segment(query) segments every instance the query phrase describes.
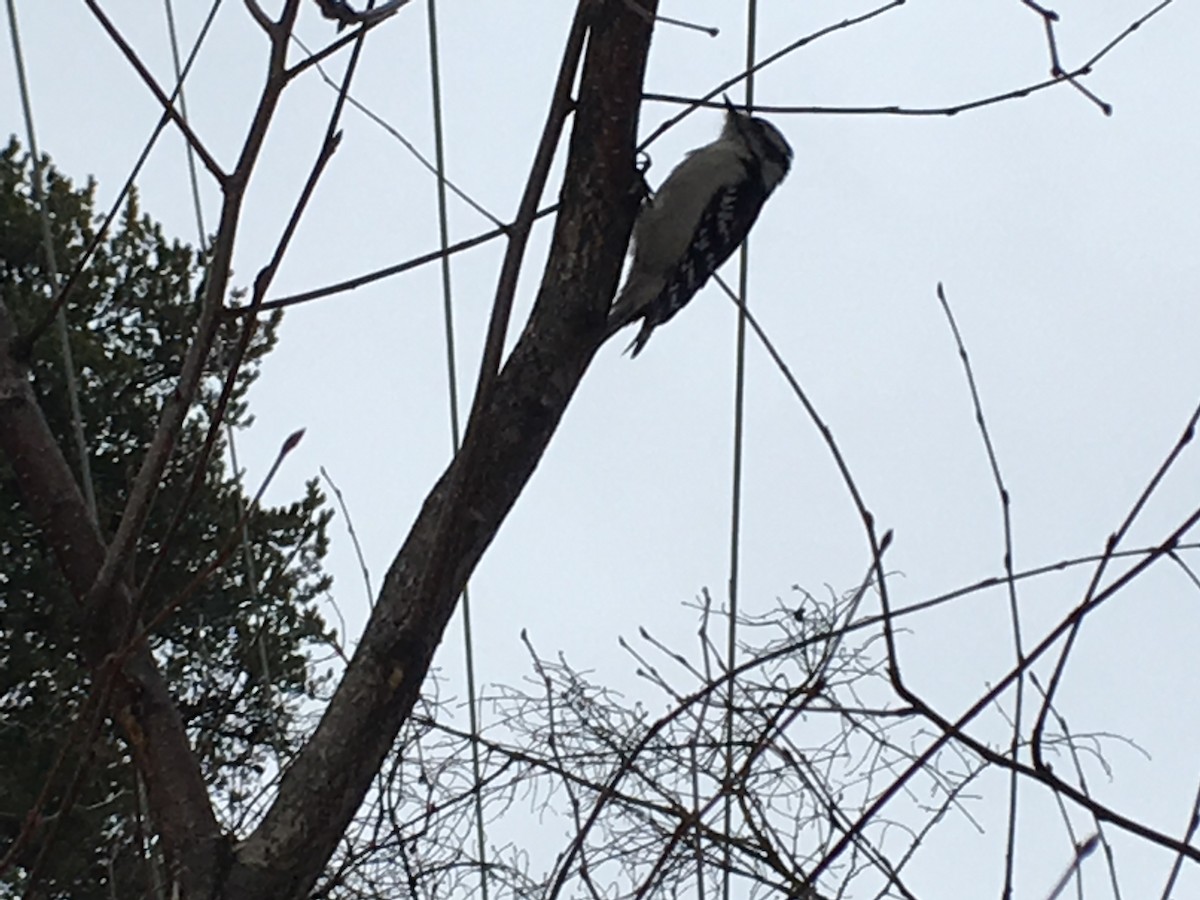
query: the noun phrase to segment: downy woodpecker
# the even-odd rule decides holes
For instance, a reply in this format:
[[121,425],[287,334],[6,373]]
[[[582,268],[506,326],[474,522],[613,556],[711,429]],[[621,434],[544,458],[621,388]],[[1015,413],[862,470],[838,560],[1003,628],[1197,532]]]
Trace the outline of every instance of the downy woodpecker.
[[655,327],[667,321],[683,307],[744,240],[767,198],[785,177],[791,165],[792,149],[777,128],[767,121],[741,113],[725,97],[726,121],[718,139],[689,153],[668,176],[656,194],[641,209],[633,231],[633,259],[626,281],[611,309],[608,321],[608,335],[641,317],[641,329],[630,346],[634,357],[642,350]]

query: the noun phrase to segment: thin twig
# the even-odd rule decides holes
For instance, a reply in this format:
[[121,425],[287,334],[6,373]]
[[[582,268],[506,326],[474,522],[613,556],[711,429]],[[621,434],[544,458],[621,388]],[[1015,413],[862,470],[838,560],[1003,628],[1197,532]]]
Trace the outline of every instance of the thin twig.
[[[502,226],[463,240],[449,246],[445,251],[435,250],[396,264],[320,288],[266,301],[259,306],[260,311],[283,308],[309,302],[359,288],[366,285],[440,260],[444,257],[453,255],[510,234],[512,226]],[[226,315],[230,317],[240,317],[248,314],[249,306],[227,308]],[[558,208],[557,204],[539,210],[534,216],[535,220],[543,218],[556,212]]]
[[51,306],[55,311],[55,322],[58,338],[71,427],[82,491],[92,521],[97,520],[97,505],[90,455],[80,401],[79,380],[71,345],[64,303],[59,300],[64,287],[60,274],[54,238],[51,231],[49,201],[44,189],[42,168],[43,162],[38,146],[14,0],[7,0],[11,38],[18,79],[19,92],[30,150],[32,196],[37,208],[43,248],[45,254],[51,291]]
[[[1200,404],[1198,404],[1186,424],[1182,434],[1153,475],[1117,530],[1107,539],[1104,551],[1077,610],[1081,612],[1093,607],[1096,603],[1098,587],[1112,555],[1165,477],[1194,438],[1197,426],[1200,421]],[[1082,614],[1076,620],[1065,641],[1048,684],[1032,734],[1030,743],[1035,765],[1045,766],[1042,755],[1042,736],[1049,711],[1082,623]],[[1173,545],[1166,550],[1174,550]]]
[[[1190,845],[1200,827],[1200,787],[1198,787],[1190,810],[1188,822],[1184,830],[1183,842]],[[1184,855],[1177,853],[1175,857],[1161,895],[1161,900],[1170,900],[1184,861]]]
[[357,558],[366,591],[368,607],[373,606],[374,602],[374,596],[369,570],[366,563],[359,540],[341,490],[334,482],[323,465],[319,467],[319,472],[326,481],[331,489],[341,510],[346,522],[347,531]]
[[1099,842],[1099,834],[1094,834],[1082,844],[1078,846],[1071,862],[1045,900],[1056,900],[1078,872],[1084,860],[1094,852]]
[[83,0],[86,4],[103,28],[120,50],[171,119],[194,149],[212,176],[223,186],[228,176],[212,156],[198,136],[175,108],[173,102],[163,91],[137,54],[102,10],[96,0]]
[[[171,541],[203,479],[230,401],[236,388],[239,371],[257,327],[256,312],[261,309],[262,303],[320,180],[341,141],[341,133],[338,127],[347,92],[356,69],[362,46],[361,37],[353,52],[345,74],[342,89],[330,115],[322,145],[270,259],[256,276],[253,293],[236,347],[230,357],[224,383],[211,417],[206,435],[193,467],[193,474],[188,488],[159,544],[159,550],[142,582],[140,593],[145,595],[168,551]],[[273,38],[273,71],[278,75],[285,61],[291,25]],[[277,90],[282,90],[285,80],[278,83]]]
[[[908,117],[929,117],[950,116],[1029,96],[1067,82],[1082,92],[1107,115],[1112,115],[1112,107],[1078,83],[1078,79],[1092,73],[1094,66],[1148,21],[1169,6],[1175,0],[1163,0],[1134,21],[1083,63],[1069,72],[1021,87],[974,100],[932,107],[908,107],[896,105],[856,106],[838,106],[759,104],[754,107],[757,112],[775,115],[801,114],[822,115],[886,115]],[[717,98],[739,79],[735,78],[723,83],[699,99],[664,93],[645,93],[644,100],[684,105],[688,108],[660,125],[640,146],[645,147],[669,128],[698,108],[706,107],[719,108],[723,105]],[[890,5],[867,15],[872,17],[888,10]],[[796,49],[795,45],[788,45],[780,54]],[[825,31],[841,29],[841,24]]]
[[[506,228],[503,222],[450,180],[431,162],[395,127],[347,91],[346,102],[364,115],[397,141],[425,168],[465,203],[494,225],[502,228]],[[341,86],[331,78],[320,64],[316,64],[317,73],[326,85],[340,92]],[[291,39],[307,53],[312,54],[307,45],[294,34]]]
[[[34,345],[57,318],[58,310],[64,307],[95,252],[106,236],[111,225],[125,206],[126,199],[157,141],[171,119],[169,112],[163,112],[103,220],[77,261],[51,306],[37,323],[18,339],[12,350],[15,358],[25,360],[31,358]],[[170,99],[172,103],[182,90],[183,83],[191,69],[208,34],[222,0],[214,0],[173,89]]]
[[[988,428],[972,366],[958,325],[945,294],[943,285],[940,281],[937,286],[937,297],[952,333],[964,371],[980,435],[983,442],[1001,508],[1003,536],[1003,563],[1009,603],[1009,614],[1017,665],[1024,665],[1024,653],[1019,605],[1014,574],[1013,534],[1010,496],[1001,472],[995,447]],[[1019,787],[1017,772],[1011,772],[1009,782],[1008,814],[1006,828],[1005,881],[1002,891],[1007,896],[1012,896],[1016,851]],[[1021,677],[1017,681],[1009,752],[1015,762],[1018,758],[1024,713],[1025,678]]]
[[567,40],[545,124],[514,222],[508,233],[509,240],[503,260],[491,313],[469,422],[484,407],[490,396],[492,385],[499,369],[518,279],[530,233],[564,126],[572,107],[571,94],[582,53],[588,25],[587,11],[591,5],[590,0],[579,0]]
[[[739,83],[790,54],[815,41],[834,33],[868,21],[904,5],[905,0],[893,0],[861,15],[847,19],[804,36],[759,61],[753,66],[722,82],[698,100],[685,101],[689,107],[660,124],[639,145],[638,150],[643,149],[708,101],[720,96]],[[643,94],[644,99],[661,99],[661,95]],[[767,108],[755,106],[756,111]]]
[[238,548],[242,532],[247,527],[259,505],[262,497],[274,478],[287,455],[298,446],[306,430],[302,428],[287,436],[261,484],[242,516],[230,531],[224,543],[210,563],[198,572],[186,586],[166,602],[151,620],[140,628],[119,653],[124,654],[156,632],[161,625],[217,572],[221,569]]
[[322,49],[308,56],[285,71],[285,78],[290,81],[302,74],[311,67],[316,66],[346,46],[360,39],[384,20],[380,19],[364,23],[357,30],[341,36]]

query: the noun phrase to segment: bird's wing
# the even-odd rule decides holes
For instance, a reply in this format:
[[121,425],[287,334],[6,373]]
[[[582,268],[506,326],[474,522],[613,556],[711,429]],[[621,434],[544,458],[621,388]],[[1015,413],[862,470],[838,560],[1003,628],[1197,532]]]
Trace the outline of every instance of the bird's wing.
[[678,312],[742,243],[761,210],[764,198],[762,192],[742,182],[725,186],[714,195],[702,213],[695,232],[685,252],[668,276],[658,297],[649,307],[646,314],[647,323],[652,319],[655,325],[665,323]]

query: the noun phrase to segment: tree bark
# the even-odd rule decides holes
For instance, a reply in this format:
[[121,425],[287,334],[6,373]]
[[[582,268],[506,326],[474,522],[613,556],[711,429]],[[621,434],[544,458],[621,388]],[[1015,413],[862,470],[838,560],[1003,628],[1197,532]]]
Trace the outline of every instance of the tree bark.
[[275,900],[304,897],[318,880],[415,704],[436,649],[467,580],[534,471],[602,339],[638,202],[633,154],[641,92],[657,0],[579,0],[590,23],[551,253],[530,317],[509,358],[476,405],[466,429],[462,448],[433,488],[387,574],[365,634],[317,730],[282,778],[278,795],[257,829],[231,852],[215,818],[200,770],[170,691],[144,640],[116,659],[133,630],[133,591],[120,577],[97,580],[110,550],[89,516],[80,491],[36,400],[6,311],[0,305],[0,446],[12,464],[26,505],[78,599],[85,649],[100,685],[112,674],[109,714],[122,729],[147,786],[149,804],[172,866],[175,885],[186,899]]
[[633,158],[640,98],[656,3],[619,0],[586,0],[592,17],[550,255],[533,311],[509,358],[467,426],[462,447],[427,498],[405,542],[390,567],[362,639],[316,731],[282,779],[278,796],[256,831],[236,848],[225,898],[300,898],[313,886],[367,792],[374,777],[417,700],[434,653],[469,576],[531,476],[602,339],[637,206],[636,175]]
[[46,544],[50,547],[78,602],[82,648],[93,674],[93,692],[110,688],[109,715],[122,731],[147,787],[148,801],[176,878],[194,894],[211,893],[219,881],[223,843],[201,772],[168,686],[143,640],[117,659],[129,636],[133,607],[129,586],[118,579],[93,606],[83,606],[105,559],[106,546],[89,513],[83,496],[36,399],[26,367],[18,363],[11,348],[16,337],[6,308],[0,303],[0,447],[9,459],[26,507]]

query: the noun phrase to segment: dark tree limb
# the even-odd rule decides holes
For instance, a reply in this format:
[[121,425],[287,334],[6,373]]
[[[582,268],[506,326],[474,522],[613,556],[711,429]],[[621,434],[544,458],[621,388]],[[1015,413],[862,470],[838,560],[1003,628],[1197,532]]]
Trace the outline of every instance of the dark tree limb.
[[567,40],[567,44],[551,103],[551,108],[515,220],[508,233],[509,238],[490,318],[472,409],[472,413],[480,409],[487,398],[499,369],[513,302],[526,248],[540,201],[571,105],[571,94],[588,27],[589,3],[585,0],[579,3]]
[[299,0],[285,0],[278,34],[273,34],[268,76],[235,169],[220,178],[224,198],[218,234],[207,271],[200,312],[174,391],[166,398],[153,439],[144,454],[114,537],[107,544],[88,514],[86,504],[31,388],[29,369],[18,349],[22,343],[6,310],[0,308],[0,448],[12,466],[24,506],[56,559],[75,597],[82,646],[94,680],[93,691],[110,698],[108,712],[123,736],[146,783],[149,807],[178,891],[183,897],[216,898],[227,868],[226,841],[215,818],[203,776],[167,684],[142,636],[138,606],[128,580],[127,562],[136,545],[198,387],[219,324],[245,192],[284,87],[288,35],[299,10]]
[[588,41],[558,215],[546,270],[529,320],[488,395],[467,424],[463,446],[427,498],[385,581],[359,646],[317,730],[282,779],[277,799],[253,834],[237,847],[226,898],[303,896],[323,869],[417,700],[428,668],[465,582],[529,480],[602,339],[608,307],[615,290],[636,208],[634,147],[639,103],[652,24],[622,0],[581,0],[591,7]]
[[[115,539],[107,545],[88,517],[81,495],[31,390],[28,368],[10,351],[16,337],[4,310],[0,309],[0,447],[13,465],[26,506],[76,594],[89,662],[111,700],[108,712],[121,728],[147,784],[150,805],[182,897],[280,898],[304,896],[319,877],[419,696],[422,683],[463,585],[527,483],[599,344],[637,207],[633,146],[652,21],[631,12],[625,0],[580,0],[589,18],[588,43],[550,259],[530,318],[507,363],[468,422],[462,450],[433,489],[388,574],[367,631],[317,731],[282,780],[279,795],[257,830],[229,856],[177,709],[144,641],[137,640],[137,606],[122,572],[154,494],[153,485],[169,457],[221,308],[241,200],[285,79],[283,40],[275,34],[268,82],[238,163],[224,180],[225,207],[200,319],[178,391],[171,397],[136,482],[141,487],[124,511]],[[290,27],[298,2],[288,0],[283,23]]]
[[[96,609],[79,604],[84,653],[96,679],[113,679],[102,687],[111,690],[109,714],[120,727],[145,782],[151,807],[171,864],[187,896],[210,896],[219,874],[222,840],[201,772],[169,690],[144,641],[136,642],[120,660],[111,655],[123,648],[134,605],[127,584],[117,580],[109,594],[103,616],[94,615]],[[25,506],[79,601],[86,596],[105,557],[106,547],[89,513],[84,498],[33,393],[28,368],[16,362],[10,348],[16,336],[6,308],[0,303],[0,448],[10,460]]]
[[111,587],[138,542],[166,467],[172,458],[180,432],[198,390],[204,369],[219,327],[246,190],[286,83],[285,69],[289,35],[299,10],[299,0],[286,0],[277,31],[272,33],[267,78],[234,171],[222,179],[223,200],[218,229],[205,275],[205,286],[192,340],[188,347],[175,388],[163,405],[153,438],[142,458],[114,536],[106,548],[104,559],[95,575],[86,602],[89,607],[104,608]]

